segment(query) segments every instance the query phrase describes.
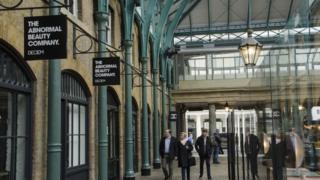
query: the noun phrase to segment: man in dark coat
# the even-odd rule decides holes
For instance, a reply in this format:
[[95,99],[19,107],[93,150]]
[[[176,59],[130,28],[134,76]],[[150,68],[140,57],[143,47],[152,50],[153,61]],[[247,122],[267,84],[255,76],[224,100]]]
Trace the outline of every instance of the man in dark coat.
[[161,139],[159,147],[159,151],[161,158],[162,169],[165,176],[165,180],[172,180],[172,174],[173,170],[172,163],[174,159],[177,154],[177,139],[172,136],[171,135],[171,130],[167,129],[165,132],[164,137]]
[[196,139],[195,148],[199,155],[200,159],[200,179],[203,175],[203,167],[205,161],[206,163],[208,180],[211,180],[210,164],[210,160],[212,153],[213,147],[212,142],[209,136],[208,135],[208,131],[207,129],[203,129],[202,131],[202,135]]
[[249,175],[249,166],[250,166],[252,178],[254,180],[260,176],[258,176],[257,165],[257,158],[261,145],[260,146],[259,138],[255,135],[250,133],[250,129],[248,129],[246,130],[247,134],[245,140],[245,152],[247,156],[247,171]]

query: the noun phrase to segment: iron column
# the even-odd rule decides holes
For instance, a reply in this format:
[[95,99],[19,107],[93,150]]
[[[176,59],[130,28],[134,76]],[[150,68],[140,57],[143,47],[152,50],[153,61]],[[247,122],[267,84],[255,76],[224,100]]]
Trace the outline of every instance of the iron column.
[[[104,180],[108,179],[108,142],[108,133],[107,135],[108,127],[107,104],[107,86],[99,86],[98,91],[98,169],[99,167],[98,176],[98,180]],[[96,20],[98,24],[98,38],[99,42],[98,47],[98,57],[106,57],[106,54],[104,52],[106,49],[105,45],[106,43],[106,24],[108,20],[108,13],[107,9],[108,5],[108,1],[104,0],[98,0],[98,10],[95,14]]]
[[154,132],[153,139],[153,149],[154,153],[153,160],[153,165],[155,169],[159,169],[161,166],[160,162],[159,145],[160,140],[159,133],[159,128],[158,109],[158,69],[154,68],[152,72],[153,74],[153,121],[154,119],[153,126],[153,134]]
[[[62,178],[61,171],[61,139],[61,79],[60,64],[60,60],[56,59],[50,59],[49,62],[49,66],[48,89],[48,146],[48,152],[47,159],[48,163],[47,172],[47,180],[58,180]],[[59,15],[59,8],[50,8],[49,13],[51,15]],[[50,6],[57,6],[60,4],[54,0],[50,0]]]
[[151,170],[149,162],[149,152],[148,154],[149,148],[149,140],[148,133],[149,129],[148,122],[147,100],[147,78],[146,80],[147,72],[147,62],[148,58],[146,57],[142,57],[142,72],[143,70],[142,77],[142,110],[143,108],[142,121],[142,162],[141,175],[146,176],[151,175]]
[[133,147],[134,149],[133,142],[134,144],[133,137],[133,132],[132,127],[133,129],[132,108],[132,66],[131,68],[132,62],[132,40],[125,40],[124,44],[125,48],[125,143],[126,147],[125,152],[125,175],[124,179],[127,180],[135,179],[134,171],[133,166]]
[[166,81],[164,77],[161,78],[162,86],[162,135],[167,128],[167,121],[166,108],[167,108],[166,101],[167,103],[166,96]]

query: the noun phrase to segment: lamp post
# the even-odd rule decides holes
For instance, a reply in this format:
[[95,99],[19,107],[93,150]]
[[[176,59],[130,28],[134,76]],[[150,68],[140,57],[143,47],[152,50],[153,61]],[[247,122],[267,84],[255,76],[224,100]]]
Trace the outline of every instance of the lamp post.
[[255,66],[257,62],[262,49],[262,44],[261,44],[256,40],[252,37],[252,35],[253,31],[250,29],[249,28],[247,32],[248,34],[248,38],[244,39],[239,47],[239,50],[242,57],[246,66]]

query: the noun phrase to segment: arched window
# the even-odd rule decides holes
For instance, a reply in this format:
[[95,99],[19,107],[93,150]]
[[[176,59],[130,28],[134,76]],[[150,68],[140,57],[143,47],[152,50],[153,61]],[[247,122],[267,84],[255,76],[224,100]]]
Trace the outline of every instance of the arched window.
[[84,180],[88,179],[88,97],[90,96],[89,91],[83,80],[81,80],[81,77],[74,72],[68,71],[63,71],[61,78],[62,102],[62,135],[63,151],[62,156],[64,164],[63,175],[64,173],[64,179],[75,179]]
[[22,60],[22,57],[14,50],[6,45],[0,40],[0,179],[21,180],[31,179],[31,128],[31,101],[32,83],[35,79],[30,69]]

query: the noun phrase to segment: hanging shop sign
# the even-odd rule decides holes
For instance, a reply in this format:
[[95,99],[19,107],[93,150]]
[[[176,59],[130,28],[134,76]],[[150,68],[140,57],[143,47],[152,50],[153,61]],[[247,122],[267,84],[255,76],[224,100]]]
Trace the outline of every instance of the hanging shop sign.
[[110,57],[108,58],[94,58],[93,61],[93,84],[97,86],[104,85],[120,85],[120,58],[118,57]]
[[177,113],[175,111],[171,111],[169,114],[169,117],[170,121],[176,121],[177,119]]
[[272,116],[274,120],[281,120],[281,113],[280,109],[273,109],[272,112]]
[[49,16],[27,17],[24,18],[24,56],[26,60],[52,59],[60,59],[67,58],[67,49],[66,45],[67,33],[67,21],[66,16],[62,15],[58,15],[56,16]]
[[311,110],[312,116],[312,120],[315,121],[319,121],[320,119],[320,106],[313,106]]

